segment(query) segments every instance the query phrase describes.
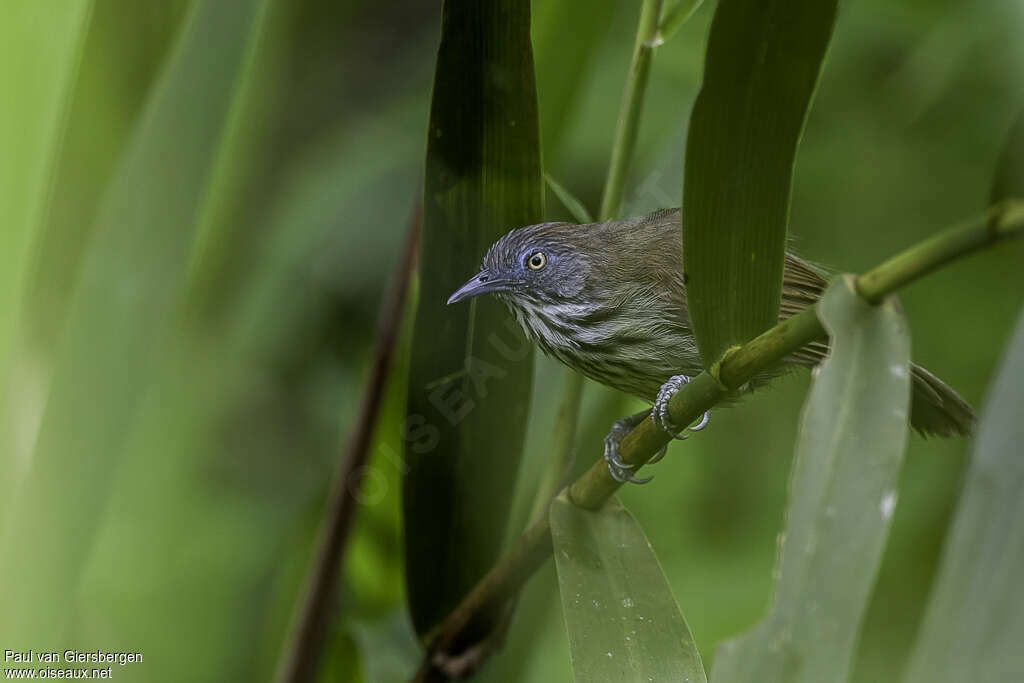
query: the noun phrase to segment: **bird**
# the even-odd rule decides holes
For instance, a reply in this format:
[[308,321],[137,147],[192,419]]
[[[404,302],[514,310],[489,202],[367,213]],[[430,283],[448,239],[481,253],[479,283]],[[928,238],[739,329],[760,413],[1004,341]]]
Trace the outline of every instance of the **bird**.
[[[480,270],[450,296],[448,305],[488,293],[505,304],[529,340],[550,356],[592,380],[654,404],[649,414],[656,425],[678,438],[685,438],[668,419],[667,404],[671,395],[703,369],[687,308],[687,281],[682,262],[680,209],[664,209],[639,217],[585,224],[549,222],[512,229],[494,242],[483,257]],[[924,435],[953,436],[970,434],[976,419],[972,407],[953,389],[923,368],[912,363],[911,426]],[[787,251],[785,258],[779,321],[791,317],[818,301],[828,284],[826,271]],[[631,466],[618,458],[618,442],[649,413],[645,411],[616,421],[605,441],[605,457],[611,474],[617,481],[647,482],[630,475]],[[747,383],[754,388],[791,368],[818,365],[828,353],[827,341],[818,341],[804,347]],[[690,429],[696,431],[707,424],[708,415]],[[649,462],[664,456],[664,450]]]

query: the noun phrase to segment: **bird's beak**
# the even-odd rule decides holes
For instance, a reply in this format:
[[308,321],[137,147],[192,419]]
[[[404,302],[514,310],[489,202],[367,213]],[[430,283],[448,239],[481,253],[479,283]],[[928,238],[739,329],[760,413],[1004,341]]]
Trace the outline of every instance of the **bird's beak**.
[[455,291],[447,300],[448,305],[483,294],[503,291],[507,289],[508,282],[494,277],[489,271],[485,269],[475,275]]

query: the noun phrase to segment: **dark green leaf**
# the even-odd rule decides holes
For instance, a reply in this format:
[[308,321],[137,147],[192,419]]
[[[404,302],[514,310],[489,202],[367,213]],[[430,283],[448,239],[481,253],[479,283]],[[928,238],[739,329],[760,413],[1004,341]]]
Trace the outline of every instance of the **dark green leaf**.
[[597,511],[585,510],[559,497],[550,508],[552,538],[564,615],[568,631],[575,680],[581,683],[616,683],[660,681],[707,681],[695,643],[655,555],[639,525],[617,499],[613,498]]
[[910,385],[909,364],[910,340],[898,302],[892,298],[875,307],[865,303],[853,289],[851,277],[838,279],[825,293],[818,312],[834,346],[818,372],[804,408],[793,473],[786,529],[781,538],[773,605],[767,617],[747,633],[723,644],[716,655],[712,680],[716,683],[774,682],[839,683],[846,680],[861,623],[875,579],[896,502],[896,489],[906,441]]
[[837,0],[723,0],[717,7],[710,34],[703,85],[693,110],[687,142],[683,194],[683,249],[689,311],[703,362],[709,368],[729,347],[747,341],[777,322],[778,317],[793,165],[796,149],[832,30]]
[[528,0],[503,0],[487,3],[453,0],[444,3],[442,36],[437,62],[428,137],[419,297],[410,362],[405,454],[409,469],[403,480],[406,563],[409,602],[415,627],[421,635],[449,611],[496,559],[503,539],[522,448],[531,382],[532,350],[501,303],[489,296],[446,307],[447,296],[476,272],[488,245],[509,229],[541,220],[543,195],[536,100],[530,42],[530,8]]
[[68,307],[67,333],[53,372],[52,386],[27,478],[14,501],[2,541],[9,547],[33,547],[32,553],[6,553],[0,561],[2,584],[22,586],[18,593],[3,591],[0,612],[22,638],[56,634],[69,615],[68,603],[103,510],[110,484],[119,472],[123,448],[134,427],[137,411],[151,376],[152,364],[173,322],[194,232],[208,210],[231,142],[230,130],[245,107],[240,106],[248,67],[259,42],[269,0],[224,3],[212,0],[197,3],[135,130],[115,178],[97,213],[97,228],[73,298]]

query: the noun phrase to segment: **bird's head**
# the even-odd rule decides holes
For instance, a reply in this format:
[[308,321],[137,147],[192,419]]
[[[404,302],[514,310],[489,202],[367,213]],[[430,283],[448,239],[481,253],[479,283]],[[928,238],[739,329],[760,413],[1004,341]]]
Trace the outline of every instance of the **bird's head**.
[[579,294],[584,287],[589,262],[580,249],[575,246],[572,239],[572,225],[563,223],[546,223],[513,230],[500,238],[490,247],[483,260],[481,270],[453,293],[446,303],[451,304],[483,294],[493,294],[513,305],[542,305],[562,302]]

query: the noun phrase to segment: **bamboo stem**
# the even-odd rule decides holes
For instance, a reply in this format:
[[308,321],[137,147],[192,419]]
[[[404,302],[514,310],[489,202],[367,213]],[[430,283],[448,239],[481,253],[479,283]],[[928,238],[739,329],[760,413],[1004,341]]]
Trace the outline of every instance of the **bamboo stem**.
[[648,80],[653,50],[658,44],[658,24],[661,11],[661,0],[643,0],[634,52],[620,111],[599,217],[603,221],[616,218],[620,213],[626,174],[633,152],[642,109],[643,100]]
[[[653,50],[657,46],[659,18],[661,14],[662,0],[644,0],[641,11],[630,69],[624,92],[612,150],[611,160],[604,187],[599,220],[603,221],[617,218],[620,212],[626,174],[634,149]],[[552,442],[552,455],[542,476],[539,488],[534,500],[530,518],[532,523],[545,510],[558,490],[558,485],[568,466],[576,433],[580,405],[585,381],[582,375],[566,368],[564,385]],[[568,193],[549,177],[547,181],[555,187],[556,194]]]
[[578,418],[583,390],[583,377],[577,373],[571,371],[566,374],[561,405],[559,406],[551,442],[552,446],[552,457],[539,482],[529,519],[530,523],[546,516],[548,506],[558,492],[571,464],[571,455],[577,432]]
[[[892,292],[945,264],[1002,241],[1024,235],[1024,200],[1009,200],[991,208],[980,217],[962,226],[945,231],[906,250],[857,278],[857,289],[866,300],[877,303]],[[808,343],[825,336],[814,305],[768,330],[746,344],[727,353],[716,369],[717,378],[706,371],[697,376],[672,397],[668,407],[673,424],[690,424],[730,392]],[[427,656],[449,649],[475,618],[517,591],[551,553],[550,522],[544,517],[534,522],[501,561],[493,567],[435,631]],[[566,490],[573,504],[592,509],[601,506],[621,485],[610,476],[605,462],[601,458]],[[648,417],[622,440],[619,455],[626,462],[638,467],[650,460],[671,438],[652,424]]]

